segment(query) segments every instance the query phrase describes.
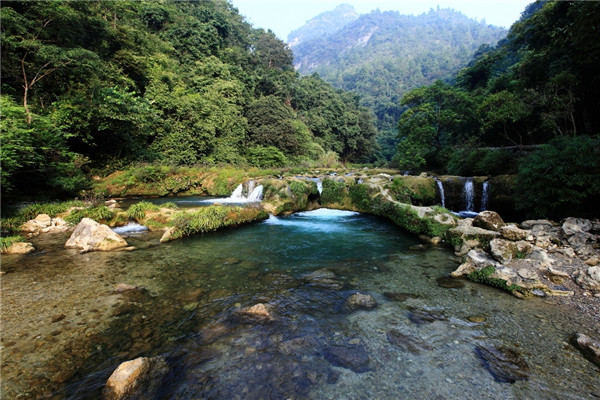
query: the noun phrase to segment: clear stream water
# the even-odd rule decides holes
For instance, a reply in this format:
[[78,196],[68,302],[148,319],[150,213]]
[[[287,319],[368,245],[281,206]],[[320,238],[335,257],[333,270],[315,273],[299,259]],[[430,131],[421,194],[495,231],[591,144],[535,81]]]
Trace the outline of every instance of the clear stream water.
[[[361,214],[329,210],[318,210],[265,221],[237,229],[199,236],[166,244],[159,244],[160,233],[139,233],[126,238],[138,251],[82,254],[62,247],[68,235],[42,235],[33,241],[39,251],[27,256],[2,256],[2,399],[100,399],[103,385],[120,362],[143,356],[163,356],[171,370],[146,398],[181,399],[594,399],[600,397],[600,372],[567,342],[574,331],[596,335],[598,328],[581,315],[575,315],[546,299],[519,300],[498,290],[469,282],[458,288],[439,287],[437,281],[455,269],[459,261],[446,249],[425,246],[384,219]],[[475,349],[480,345],[506,347],[517,352],[528,365],[530,378],[512,383],[496,381]],[[241,317],[239,310],[258,303],[267,303],[276,320],[260,324]],[[344,301],[355,292],[371,294],[378,302],[376,309],[349,311]],[[354,367],[339,361],[332,348],[359,355]],[[141,290],[114,292],[119,283],[140,286]]]

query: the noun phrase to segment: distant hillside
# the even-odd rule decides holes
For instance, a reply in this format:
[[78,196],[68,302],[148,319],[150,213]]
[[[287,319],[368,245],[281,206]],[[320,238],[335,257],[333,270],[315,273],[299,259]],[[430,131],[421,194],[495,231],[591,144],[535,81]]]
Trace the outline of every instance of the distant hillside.
[[[292,47],[295,67],[302,74],[307,75],[315,72],[338,88],[353,91],[361,96],[363,105],[372,109],[377,116],[380,135],[380,144],[383,148],[382,156],[389,159],[393,154],[397,132],[396,125],[402,110],[400,100],[407,91],[416,87],[429,84],[439,79],[448,80],[470,61],[476,50],[483,44],[494,44],[506,35],[506,30],[473,20],[458,12],[448,9],[438,9],[416,16],[401,15],[397,12],[381,12],[377,10],[361,16],[333,34],[319,36],[307,41],[303,41]],[[309,28],[308,24],[300,30]]]
[[359,15],[351,5],[343,4],[338,6],[333,10],[326,12],[320,14],[306,22],[306,24],[300,28],[291,32],[288,36],[287,41],[291,48],[312,39],[318,38],[335,33],[350,23],[359,18]]

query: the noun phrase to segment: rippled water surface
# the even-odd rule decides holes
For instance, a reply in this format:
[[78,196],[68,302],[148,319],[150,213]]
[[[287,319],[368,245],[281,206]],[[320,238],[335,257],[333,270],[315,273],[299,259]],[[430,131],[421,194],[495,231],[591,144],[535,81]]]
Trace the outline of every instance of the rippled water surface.
[[[137,233],[126,238],[137,251],[83,254],[62,247],[69,235],[40,236],[34,243],[39,251],[29,256],[2,256],[2,398],[99,399],[103,385],[119,363],[140,356],[163,356],[171,370],[160,382],[158,391],[147,398],[174,399],[388,399],[395,398],[450,399],[592,399],[600,396],[600,372],[567,342],[574,331],[597,335],[597,327],[544,298],[522,301],[497,290],[469,282],[458,288],[439,287],[438,279],[454,270],[459,263],[447,249],[426,247],[385,220],[361,214],[320,209],[283,218],[272,217],[262,223],[159,245],[160,233]],[[507,348],[524,360],[530,378],[510,383],[496,380],[477,351],[478,346]],[[356,292],[373,295],[378,305],[373,310],[350,310],[345,300]],[[242,309],[264,302],[273,314],[274,321],[260,322],[243,317]],[[114,291],[120,283],[138,287],[134,290]]]

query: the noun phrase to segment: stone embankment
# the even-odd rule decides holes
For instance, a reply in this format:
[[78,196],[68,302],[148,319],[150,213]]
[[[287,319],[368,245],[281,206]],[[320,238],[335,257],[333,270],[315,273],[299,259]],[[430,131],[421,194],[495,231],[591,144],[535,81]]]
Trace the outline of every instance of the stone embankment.
[[[531,295],[543,296],[550,295],[572,295],[574,290],[584,290],[584,295],[600,297],[600,221],[575,218],[568,218],[559,224],[546,220],[533,220],[525,221],[520,224],[505,224],[497,213],[490,211],[483,211],[473,219],[460,220],[458,226],[449,230],[448,234],[458,256],[465,256],[464,262],[451,275],[455,277],[468,277],[473,280],[501,287],[520,297]],[[568,283],[575,283],[577,287]]]

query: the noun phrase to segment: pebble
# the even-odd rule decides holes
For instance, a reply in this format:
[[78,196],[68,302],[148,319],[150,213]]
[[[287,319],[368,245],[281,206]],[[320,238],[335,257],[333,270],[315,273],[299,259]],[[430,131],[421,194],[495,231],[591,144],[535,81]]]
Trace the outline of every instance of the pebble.
[[478,315],[476,316],[469,316],[468,319],[470,322],[475,323],[482,323],[486,321],[486,318],[483,316]]

